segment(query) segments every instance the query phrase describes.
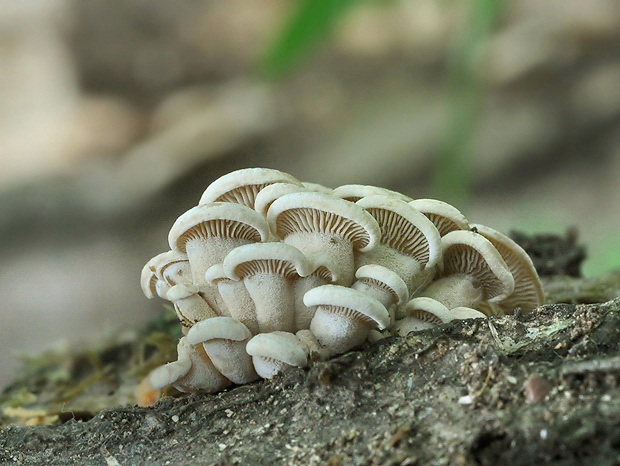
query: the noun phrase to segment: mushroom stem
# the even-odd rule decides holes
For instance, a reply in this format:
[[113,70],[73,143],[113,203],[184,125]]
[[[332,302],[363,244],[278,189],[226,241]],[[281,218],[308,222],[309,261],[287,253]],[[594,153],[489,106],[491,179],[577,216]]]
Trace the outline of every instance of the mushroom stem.
[[206,272],[205,277],[208,283],[216,285],[230,313],[231,317],[242,323],[255,335],[260,332],[256,314],[256,308],[253,300],[242,281],[232,279],[226,276],[222,264],[216,264]]
[[441,303],[449,309],[460,307],[464,307],[475,308],[483,300],[484,296],[482,287],[476,287],[471,277],[463,274],[455,274],[440,278],[431,283],[419,296],[431,298]]
[[327,284],[329,280],[318,274],[314,273],[308,276],[299,278],[293,283],[294,293],[295,325],[296,331],[308,329],[316,310],[317,309],[304,305],[303,298],[306,292],[314,288]]
[[327,233],[298,231],[294,232],[285,237],[284,242],[298,249],[314,263],[315,267],[324,266],[331,272],[334,278],[334,283],[343,286],[351,286],[354,276],[354,263],[353,246],[351,242],[337,235]]
[[162,388],[171,384],[180,391],[184,392],[197,391],[203,391],[211,393],[222,390],[231,384],[230,380],[223,376],[215,367],[203,349],[202,345],[192,346],[184,336],[179,342],[177,348],[178,356],[178,360],[157,368],[150,373],[149,379],[154,388]]
[[294,299],[292,285],[290,279],[273,273],[264,272],[244,277],[243,282],[254,303],[256,310],[256,318],[261,333],[280,331],[292,332],[295,328]]
[[181,322],[184,329],[189,328],[199,321],[209,318],[217,316],[217,314],[205,299],[199,292],[195,285],[186,283],[182,283],[174,286],[169,289],[167,293],[167,297],[173,304],[178,317]]
[[248,328],[238,321],[229,317],[215,317],[200,322],[193,326],[188,333],[187,338],[190,343],[196,345],[202,343],[203,348],[215,367],[228,379],[237,384],[248,383],[259,378],[253,367],[251,358],[247,353],[245,348],[252,335]]

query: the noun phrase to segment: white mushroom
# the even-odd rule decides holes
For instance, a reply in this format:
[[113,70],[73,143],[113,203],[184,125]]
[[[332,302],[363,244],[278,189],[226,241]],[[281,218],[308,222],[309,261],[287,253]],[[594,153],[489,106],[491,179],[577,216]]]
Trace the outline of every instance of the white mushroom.
[[387,327],[390,319],[388,312],[380,302],[360,291],[351,288],[335,285],[323,285],[307,292],[304,297],[304,301],[307,306],[318,306],[309,328],[323,347],[328,348],[331,355],[341,354],[362,344],[366,339],[371,329],[377,328],[381,330]]
[[409,301],[404,308],[402,312],[403,317],[396,321],[396,324],[391,331],[396,335],[404,336],[410,332],[422,330],[458,319],[480,318],[486,315],[474,309],[464,307],[460,307],[453,309],[449,309],[441,303],[431,298],[425,297],[418,297]]
[[408,289],[406,284],[398,274],[387,268],[377,264],[368,264],[357,269],[356,274],[357,281],[352,286],[352,288],[360,291],[378,300],[387,309],[390,316],[390,326],[394,323],[396,309],[406,303],[409,297]]
[[426,285],[435,274],[435,270],[441,259],[441,238],[433,223],[425,216],[406,202],[391,197],[379,195],[372,195],[360,199],[356,204],[362,207],[376,219],[381,228],[381,235],[380,244],[369,252],[360,252],[356,254],[355,263],[358,268],[367,264],[377,264],[388,268],[398,274],[406,284],[410,293]]
[[457,230],[447,234],[442,238],[443,268],[439,276],[419,295],[432,298],[442,303],[449,309],[463,306],[476,309],[482,301],[495,302],[502,301],[514,291],[514,281],[509,269],[499,253],[487,239],[473,231],[463,230]]
[[274,183],[264,188],[257,194],[254,205],[254,209],[264,217],[266,217],[269,208],[274,201],[284,195],[297,192],[308,191],[305,187],[290,183]]
[[189,329],[199,321],[218,316],[217,312],[212,308],[198,288],[193,283],[181,283],[170,288],[167,293],[167,299],[173,303],[175,311],[181,323],[183,332],[186,334]]
[[257,320],[260,332],[283,331],[291,332],[295,330],[295,322],[293,282],[299,277],[309,275],[313,267],[305,256],[296,248],[284,243],[274,242],[251,244],[237,247],[226,256],[223,265],[224,271],[228,277],[234,280],[242,280],[255,305]]
[[320,265],[311,273],[306,276],[296,278],[293,284],[295,319],[295,329],[298,330],[308,329],[311,321],[314,316],[316,309],[305,305],[304,300],[304,296],[307,291],[322,285],[333,283],[335,279],[334,274],[324,266]]
[[448,203],[439,200],[431,199],[417,199],[410,202],[412,206],[429,218],[436,227],[442,237],[449,232],[457,230],[470,230],[468,221],[460,211]]
[[211,393],[223,390],[230,385],[231,381],[222,375],[214,366],[201,345],[192,346],[184,336],[179,342],[177,347],[178,359],[154,370],[148,375],[153,388],[160,389],[170,385],[183,392],[202,391]]
[[222,264],[216,264],[209,268],[205,274],[206,281],[217,286],[220,294],[222,297],[231,316],[241,322],[251,331],[253,335],[259,333],[259,328],[254,301],[244,285],[243,281],[229,278],[226,274]]
[[187,254],[191,267],[193,283],[207,293],[206,297],[213,308],[222,314],[226,314],[226,308],[216,286],[207,283],[205,279],[205,273],[212,265],[221,264],[228,253],[235,248],[242,245],[266,240],[270,234],[269,227],[263,217],[252,209],[244,205],[227,203],[213,203],[194,207],[179,217],[174,224],[169,234],[169,242],[171,249],[182,252]]
[[327,187],[321,184],[312,182],[302,182],[303,187],[308,191],[313,192],[324,194],[331,195],[333,191],[332,188]]
[[259,376],[266,379],[272,378],[276,375],[292,367],[306,367],[308,363],[307,356],[307,350],[301,341],[294,334],[286,332],[277,331],[269,333],[261,333],[253,337],[246,346],[246,351],[252,358],[254,367]]
[[264,187],[274,183],[286,183],[295,184],[301,187],[301,182],[291,175],[274,169],[260,168],[247,168],[234,171],[219,178],[210,184],[204,192],[200,200],[199,205],[207,204],[215,202],[221,202],[238,203],[253,208],[256,196]]
[[325,194],[308,192],[286,194],[274,201],[268,210],[267,219],[274,234],[285,242],[297,248],[317,266],[324,265],[334,274],[336,283],[348,286],[352,283],[354,274],[354,250],[367,251],[374,248],[380,236],[380,227],[370,214],[354,204]]
[[171,286],[182,283],[191,283],[191,271],[187,255],[178,251],[170,250],[160,255],[161,259],[156,267],[155,271],[159,279],[166,282]]
[[190,329],[187,335],[187,341],[193,345],[201,344],[215,367],[219,372],[234,383],[239,384],[248,383],[258,378],[253,366],[251,357],[247,353],[245,348],[252,335],[249,329],[240,322],[230,317],[216,317],[200,321]]
[[332,193],[333,196],[347,200],[351,202],[356,202],[365,197],[375,195],[381,195],[390,197],[401,200],[405,202],[409,202],[413,200],[405,195],[385,188],[369,185],[349,184],[340,186],[334,189]]
[[475,230],[490,241],[500,254],[506,263],[514,279],[514,291],[506,298],[495,303],[494,306],[499,306],[501,314],[512,314],[516,308],[520,308],[523,312],[531,312],[537,307],[543,304],[545,300],[543,288],[536,270],[530,257],[516,242],[499,232],[489,227],[482,225],[473,225]]

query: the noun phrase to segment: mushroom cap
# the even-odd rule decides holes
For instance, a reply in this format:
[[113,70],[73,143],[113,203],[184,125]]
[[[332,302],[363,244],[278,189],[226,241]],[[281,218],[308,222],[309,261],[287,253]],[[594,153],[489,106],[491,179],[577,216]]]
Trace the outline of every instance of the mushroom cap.
[[237,320],[230,317],[223,316],[219,316],[203,320],[195,324],[189,331],[186,337],[188,342],[193,345],[216,339],[221,339],[237,341],[242,341],[251,338],[252,334],[248,328],[242,323]]
[[409,203],[433,222],[442,237],[451,231],[460,230],[470,230],[468,221],[462,213],[453,206],[443,201],[432,199],[415,199]]
[[434,299],[427,297],[417,297],[409,301],[405,306],[403,310],[403,317],[413,317],[432,324],[437,325],[448,322],[454,318],[450,310],[445,305]]
[[337,187],[333,190],[332,195],[339,198],[352,202],[356,202],[365,197],[375,195],[381,195],[390,197],[401,200],[409,203],[412,199],[404,194],[384,188],[370,185],[352,184],[348,184]]
[[213,236],[235,238],[242,238],[253,242],[264,241],[269,237],[269,227],[263,217],[252,209],[244,205],[218,202],[193,207],[180,216],[175,222],[169,233],[169,244],[172,250],[186,253],[186,243],[192,239],[203,238]]
[[520,307],[523,312],[530,312],[537,307],[543,304],[545,300],[544,293],[538,274],[530,257],[515,241],[503,234],[489,227],[482,225],[473,225],[479,234],[483,236],[490,241],[500,254],[506,263],[514,279],[514,290],[511,295],[497,304],[501,307],[504,313],[513,313],[515,308]]
[[461,306],[449,310],[452,315],[454,319],[463,320],[467,319],[480,318],[488,317],[486,315],[478,310],[467,307]]
[[187,298],[198,293],[199,291],[195,285],[191,283],[182,283],[172,286],[167,292],[167,299],[170,301],[175,302],[179,300]]
[[327,187],[321,184],[312,182],[302,182],[302,185],[307,191],[319,193],[331,195],[333,191],[332,188]]
[[253,208],[256,196],[261,189],[271,184],[282,182],[296,184],[301,187],[301,182],[291,175],[274,169],[262,168],[247,168],[234,171],[222,176],[211,183],[204,192],[200,200],[199,205],[215,202],[225,202],[241,204]]
[[269,208],[274,201],[283,195],[298,192],[307,191],[307,189],[303,186],[291,183],[274,183],[262,189],[256,196],[255,202],[253,207],[257,212],[266,217]]
[[157,291],[156,284],[158,279],[154,270],[149,266],[149,262],[142,268],[141,275],[141,287],[144,294],[148,299],[152,299],[153,297],[157,295]]
[[306,353],[301,344],[294,335],[277,331],[269,333],[260,333],[253,337],[246,345],[246,352],[253,357],[259,357],[272,359],[284,362],[289,365],[297,367],[305,367],[308,363]]
[[381,243],[387,245],[405,255],[413,257],[426,268],[431,268],[438,264],[441,259],[441,238],[435,226],[427,217],[405,201],[382,195],[371,195],[363,198],[356,202],[358,206],[362,207],[376,219],[381,228]]
[[314,306],[320,306],[340,312],[350,313],[359,319],[374,323],[380,329],[386,328],[390,322],[390,317],[388,312],[384,306],[377,300],[355,289],[337,285],[326,284],[316,287],[306,292],[303,298],[304,304],[309,307]]
[[205,273],[205,281],[210,284],[215,285],[222,280],[231,280],[226,274],[224,270],[223,264],[215,264],[209,268]]
[[[158,262],[155,272],[160,280],[166,280],[164,274],[169,267],[173,265],[185,262],[187,265],[189,272],[189,262],[188,258],[186,254],[179,251],[170,250],[160,254],[161,258]],[[188,277],[188,281],[192,278]]]
[[409,294],[408,289],[406,284],[400,276],[388,268],[377,264],[367,264],[357,269],[355,275],[358,280],[371,284],[390,293],[394,297],[393,301],[398,307],[408,300]]
[[171,255],[172,251],[166,251],[155,256],[146,263],[141,272],[141,286],[145,296],[149,299],[153,298],[157,293],[157,282],[163,278],[157,273],[162,266],[167,264],[177,256]]
[[492,243],[481,235],[469,230],[456,230],[445,235],[442,239],[443,263],[443,269],[439,275],[446,276],[457,274],[468,275],[473,281],[475,287],[482,287],[483,299],[490,302],[502,301],[514,291],[514,280],[508,267],[503,259]]
[[298,192],[284,195],[273,202],[268,210],[267,219],[273,233],[280,238],[284,238],[294,232],[313,232],[330,233],[343,237],[352,243],[355,248],[364,251],[372,249],[380,238],[380,228],[374,218],[360,207],[350,202],[325,194],[313,192]]
[[268,243],[254,243],[240,246],[230,251],[224,260],[223,266],[224,272],[228,277],[234,280],[239,280],[245,277],[259,273],[273,273],[287,277],[306,276],[314,271],[312,265],[304,255],[296,247],[280,242],[272,242]]

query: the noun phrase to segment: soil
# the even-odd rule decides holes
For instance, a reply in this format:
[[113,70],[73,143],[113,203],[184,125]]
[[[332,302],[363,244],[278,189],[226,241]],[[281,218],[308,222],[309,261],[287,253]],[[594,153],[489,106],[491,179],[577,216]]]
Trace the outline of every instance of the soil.
[[[3,429],[0,433],[0,464],[144,464],[155,465],[178,464],[406,465],[529,464],[620,464],[620,297],[591,305],[593,297],[620,296],[620,273],[596,280],[553,276],[544,281],[549,303],[533,313],[454,322],[399,338],[390,338],[326,362],[313,362],[308,369],[292,370],[272,380],[241,386],[216,394],[194,394],[183,396],[163,396],[153,407],[117,406],[132,403],[137,381],[155,364],[171,357],[173,320],[166,314],[132,341],[115,342],[103,349],[59,354],[28,362],[19,378],[1,395]],[[556,303],[557,296],[573,304]]]

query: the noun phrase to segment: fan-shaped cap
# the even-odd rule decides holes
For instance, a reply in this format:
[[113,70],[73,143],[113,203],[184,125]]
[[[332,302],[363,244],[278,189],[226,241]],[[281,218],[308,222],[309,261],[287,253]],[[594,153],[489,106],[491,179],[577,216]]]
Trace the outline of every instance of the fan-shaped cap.
[[333,190],[332,189],[321,184],[312,182],[302,182],[303,187],[308,191],[313,192],[331,195]]
[[[171,285],[177,285],[176,280],[173,284],[173,280],[180,279],[183,281],[191,281],[191,272],[189,268],[189,261],[187,255],[179,251],[171,250],[161,254],[161,259],[158,264],[155,271],[157,276],[160,280],[166,281]],[[177,275],[175,279],[166,274],[166,270],[170,271],[172,266],[177,266],[177,271],[172,273]],[[188,277],[184,277],[186,273]]]
[[198,293],[199,291],[195,285],[191,283],[182,283],[171,287],[167,292],[167,299],[174,302],[187,298]]
[[222,316],[218,316],[197,322],[189,331],[187,335],[187,341],[192,345],[216,339],[221,339],[237,341],[242,341],[251,338],[252,334],[248,328],[242,323],[237,320],[230,317]]
[[441,241],[439,233],[432,222],[408,203],[395,198],[381,195],[371,195],[363,198],[356,202],[358,206],[362,207],[376,219],[381,228],[381,243],[387,245],[405,255],[413,257],[424,267],[431,268],[438,264],[441,259]]
[[480,318],[488,317],[486,315],[478,310],[467,307],[461,306],[451,309],[450,312],[453,316],[453,319],[463,320],[467,319]]
[[301,185],[290,183],[274,183],[264,188],[257,194],[254,205],[254,209],[259,213],[265,217],[267,216],[268,209],[275,200],[284,195],[296,192],[308,191],[307,189]]
[[262,216],[249,207],[239,204],[217,202],[198,206],[192,208],[180,216],[175,222],[169,233],[169,244],[171,249],[182,252],[186,252],[186,243],[194,239],[213,236],[233,238],[242,238],[253,242],[264,241],[269,237],[269,227]]
[[404,194],[384,188],[370,185],[349,184],[340,186],[334,189],[332,193],[333,196],[352,202],[356,202],[365,197],[375,195],[381,195],[390,197],[401,200],[405,202],[410,202],[412,199]]
[[399,307],[406,302],[409,296],[407,285],[400,276],[388,268],[377,264],[367,264],[357,269],[355,275],[358,280],[386,291],[392,295],[394,303]]
[[537,272],[531,259],[525,251],[515,242],[505,235],[489,227],[482,225],[474,225],[475,230],[490,241],[500,254],[506,263],[514,279],[514,291],[505,299],[497,303],[502,309],[503,313],[512,313],[517,306],[524,312],[530,312],[537,307],[544,303],[544,292]]
[[308,232],[317,232],[334,234],[343,237],[352,243],[354,248],[364,251],[372,249],[380,238],[380,228],[374,218],[360,207],[354,204],[332,196],[313,192],[299,192],[285,195],[274,201],[268,211],[267,220],[272,230],[278,237],[283,238],[292,233],[303,231]]
[[313,272],[312,264],[308,260],[297,248],[284,243],[276,242],[256,243],[240,246],[232,250],[226,257],[223,264],[224,273],[233,280],[239,280],[246,276],[264,272],[276,274],[287,277],[306,276]]
[[403,310],[404,316],[411,317],[436,325],[448,322],[454,318],[449,309],[437,300],[427,297],[416,297],[409,301],[405,306]]
[[152,258],[146,263],[141,272],[141,287],[145,295],[148,299],[152,299],[157,293],[157,281],[161,279],[157,274],[157,270],[161,265],[166,263],[169,256],[170,251],[160,253]]
[[306,354],[300,342],[291,334],[289,335],[285,332],[261,333],[253,337],[246,345],[246,351],[250,356],[271,359],[283,362],[291,366],[300,367],[305,367],[308,363]]
[[204,192],[200,200],[199,205],[215,202],[225,202],[241,204],[253,208],[256,196],[261,189],[271,184],[283,182],[296,184],[301,187],[301,182],[291,175],[274,169],[262,168],[247,168],[231,172],[219,178],[210,184]]
[[355,289],[337,285],[331,285],[329,284],[316,287],[306,292],[303,299],[304,304],[309,307],[314,306],[321,306],[324,308],[331,308],[346,312],[353,313],[357,318],[372,322],[380,329],[386,328],[390,322],[390,318],[389,314],[383,305],[378,301],[362,292]]
[[463,214],[453,206],[443,201],[432,199],[417,199],[408,203],[411,205],[431,220],[439,232],[441,236],[456,230],[469,230],[469,223]]
[[157,289],[156,284],[158,279],[154,270],[147,264],[143,268],[141,272],[141,287],[144,294],[148,299],[152,299],[157,293]]
[[442,238],[443,264],[442,276],[461,274],[469,276],[476,287],[482,287],[483,293],[483,300],[494,302],[502,301],[514,291],[514,280],[507,265],[492,243],[481,235],[469,230],[457,230],[447,234]]

